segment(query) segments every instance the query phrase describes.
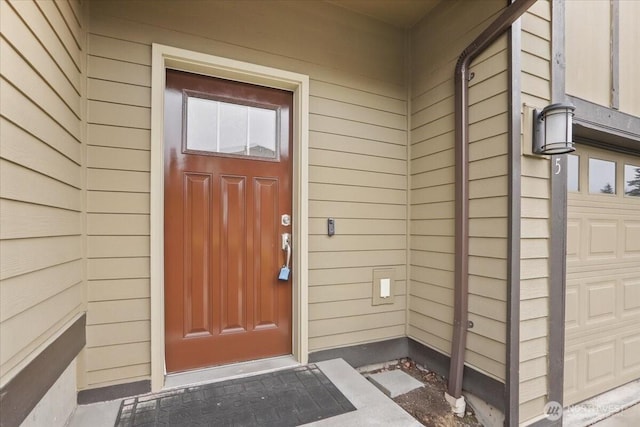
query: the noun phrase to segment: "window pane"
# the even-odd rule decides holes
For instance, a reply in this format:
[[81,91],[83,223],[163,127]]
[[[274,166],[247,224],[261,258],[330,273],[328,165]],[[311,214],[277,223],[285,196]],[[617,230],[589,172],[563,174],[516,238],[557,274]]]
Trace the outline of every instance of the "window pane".
[[188,150],[205,151],[216,151],[217,131],[217,122],[218,102],[201,98],[189,97],[187,101],[187,140],[186,145]]
[[625,180],[625,195],[630,196],[640,197],[640,166],[628,165],[628,163],[625,167],[624,176],[625,174],[624,182]]
[[246,155],[247,151],[248,109],[249,107],[241,105],[220,102],[220,110],[219,125],[220,129],[219,142],[219,147],[218,152],[224,153]]
[[616,194],[616,167],[615,162],[589,158],[589,192],[591,193]]
[[568,178],[567,185],[568,191],[572,191],[576,192],[579,191],[579,156],[569,154],[567,160],[568,168]]
[[268,109],[194,97],[189,97],[187,102],[186,147],[189,150],[268,158],[277,158],[278,150],[277,128],[278,118],[278,110]]
[[250,107],[249,110],[250,121],[249,132],[249,155],[254,156],[274,158],[276,155],[276,127],[277,119],[275,110],[264,109],[260,108]]

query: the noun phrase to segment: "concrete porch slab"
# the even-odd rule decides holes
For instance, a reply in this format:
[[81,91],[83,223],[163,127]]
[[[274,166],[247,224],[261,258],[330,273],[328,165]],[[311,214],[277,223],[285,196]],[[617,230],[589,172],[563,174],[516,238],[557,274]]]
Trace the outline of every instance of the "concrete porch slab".
[[308,424],[305,426],[324,427],[333,427],[337,425],[355,427],[382,426],[387,427],[391,426],[398,427],[422,427],[422,425],[392,400],[385,395],[341,358],[315,363],[354,406],[357,410],[343,415]]
[[400,369],[395,369],[397,370],[385,371],[374,374],[368,375],[368,379],[379,389],[389,397],[394,398],[400,395],[407,393],[424,385],[420,382]]
[[[324,374],[353,405],[356,409],[355,411],[307,424],[304,426],[325,427],[340,425],[347,425],[355,427],[376,426],[421,427],[420,423],[384,394],[341,358],[317,363],[315,364]],[[113,401],[79,406],[69,421],[68,427],[113,427],[115,422],[122,400]]]

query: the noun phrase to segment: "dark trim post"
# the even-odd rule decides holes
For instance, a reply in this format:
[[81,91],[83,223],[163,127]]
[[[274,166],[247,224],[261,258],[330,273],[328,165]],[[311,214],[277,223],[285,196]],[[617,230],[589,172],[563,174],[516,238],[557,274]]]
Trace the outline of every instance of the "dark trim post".
[[617,110],[619,109],[619,59],[620,55],[619,42],[619,0],[610,0],[610,32],[611,66],[611,108]]
[[550,258],[549,323],[549,362],[548,381],[549,387],[548,400],[563,404],[565,317],[566,267],[566,231],[567,209],[566,205],[567,197],[567,155],[557,155],[551,157],[551,217]]
[[564,0],[553,0],[551,5],[552,9],[552,39],[551,43],[552,55],[551,80],[551,90],[552,102],[563,102],[566,100],[565,89],[565,71],[566,67],[565,52],[565,11]]
[[521,41],[521,21],[516,21],[509,31],[509,94],[510,98],[509,107],[509,148],[508,152],[509,162],[509,193],[508,230],[507,297],[507,326],[505,404],[505,416],[504,425],[509,426],[517,426],[519,422],[519,385],[520,379],[519,372],[520,362],[519,358],[520,338],[520,271],[521,251],[520,247],[521,229],[521,133],[522,129],[521,116],[521,65],[520,61]]
[[[548,381],[549,387],[548,400],[563,404],[564,356],[565,322],[566,265],[567,179],[567,155],[551,156],[551,215],[550,234],[549,325],[549,360]],[[565,18],[563,1],[554,0],[552,4],[552,103],[563,102],[565,98],[564,23]],[[561,426],[561,419],[554,423]]]

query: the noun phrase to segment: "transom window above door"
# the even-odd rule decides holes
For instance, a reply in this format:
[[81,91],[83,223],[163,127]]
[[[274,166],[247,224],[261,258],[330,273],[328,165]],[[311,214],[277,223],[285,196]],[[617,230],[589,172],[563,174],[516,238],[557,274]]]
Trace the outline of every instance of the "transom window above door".
[[279,156],[279,109],[270,106],[254,105],[248,105],[227,100],[206,98],[193,93],[185,92],[186,100],[186,131],[184,147],[185,152],[193,152],[197,154],[212,154],[271,159],[277,160]]

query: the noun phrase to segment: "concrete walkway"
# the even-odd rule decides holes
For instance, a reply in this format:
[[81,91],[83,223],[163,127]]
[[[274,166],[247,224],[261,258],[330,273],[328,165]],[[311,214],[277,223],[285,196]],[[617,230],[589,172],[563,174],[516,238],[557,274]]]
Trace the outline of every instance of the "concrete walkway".
[[594,397],[586,401],[573,405],[565,409],[563,416],[563,425],[570,427],[585,427],[589,426],[602,427],[616,427],[631,426],[636,427],[640,426],[640,380],[636,380],[617,388]]
[[[386,396],[371,383],[342,359],[336,359],[317,363],[318,367],[356,408],[356,410],[342,415],[307,424],[305,426],[327,426],[346,425],[354,427],[363,426],[376,426],[421,427],[419,423],[394,402]],[[68,423],[68,427],[113,427],[121,404],[121,400],[79,406]]]
[[640,426],[640,404],[636,404],[636,405],[614,415],[599,422],[593,425],[596,427],[635,427]]
[[[355,411],[309,424],[305,426],[327,427],[332,426],[348,426],[421,427],[419,423],[363,376],[340,358],[328,361],[315,363],[318,367],[356,408]],[[563,425],[570,427],[583,427],[587,426],[604,427],[640,427],[640,381],[635,381],[582,404],[593,411],[583,410],[565,414]],[[69,421],[68,427],[113,427],[121,404],[122,400],[113,401],[79,406]],[[595,411],[595,409],[612,408],[614,404],[625,409],[607,418],[606,411]],[[280,361],[276,361],[283,366],[274,368],[272,360],[269,365],[264,365],[272,370],[289,368],[290,364]],[[195,382],[202,383],[194,375]]]

